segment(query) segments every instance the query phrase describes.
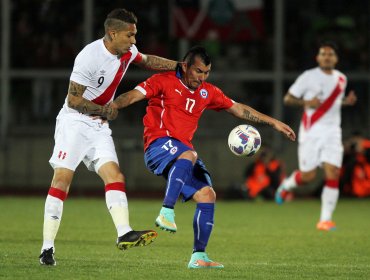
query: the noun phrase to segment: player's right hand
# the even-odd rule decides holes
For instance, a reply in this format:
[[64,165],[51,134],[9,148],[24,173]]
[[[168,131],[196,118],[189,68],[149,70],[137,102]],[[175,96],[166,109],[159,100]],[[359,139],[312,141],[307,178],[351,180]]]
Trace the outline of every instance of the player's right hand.
[[108,120],[112,120],[116,119],[118,115],[118,111],[117,109],[112,107],[111,104],[106,104],[108,105],[103,106],[103,110],[102,115],[104,117]]
[[305,103],[305,105],[309,107],[315,109],[313,108],[318,108],[321,104],[321,102],[319,98],[315,97],[314,98],[310,100],[306,100]]

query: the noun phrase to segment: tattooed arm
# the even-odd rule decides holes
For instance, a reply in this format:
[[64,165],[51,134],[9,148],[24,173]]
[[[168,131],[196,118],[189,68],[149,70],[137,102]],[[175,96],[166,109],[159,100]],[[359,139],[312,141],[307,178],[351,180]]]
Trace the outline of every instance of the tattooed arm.
[[248,106],[240,103],[235,102],[231,108],[225,110],[230,113],[236,117],[244,120],[251,121],[257,123],[266,124],[271,126],[278,131],[282,133],[291,140],[294,141],[296,136],[293,130],[287,125],[283,123],[278,120],[259,112]]
[[67,98],[68,102],[68,106],[76,110],[81,113],[85,114],[98,115],[109,120],[113,120],[117,117],[118,111],[110,106],[108,105],[102,106],[94,103],[82,97],[83,94],[87,87],[72,81],[70,81]]
[[117,97],[111,105],[111,107],[115,109],[119,109],[124,108],[145,98],[145,95],[138,90],[135,89],[128,92],[122,94]]
[[142,60],[137,65],[147,69],[159,71],[168,71],[175,70],[178,62],[176,61],[170,60],[162,57],[151,55],[142,54]]

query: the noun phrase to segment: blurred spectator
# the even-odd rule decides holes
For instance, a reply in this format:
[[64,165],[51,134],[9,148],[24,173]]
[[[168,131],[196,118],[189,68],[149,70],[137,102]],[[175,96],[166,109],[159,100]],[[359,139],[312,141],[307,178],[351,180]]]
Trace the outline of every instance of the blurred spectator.
[[359,197],[363,197],[370,196],[370,140],[363,137],[357,133],[346,141],[344,147],[345,147],[345,151],[342,170],[341,171],[341,185],[344,194],[351,196]]
[[285,176],[284,164],[281,160],[277,159],[274,153],[271,149],[266,146],[264,146],[260,152],[256,154],[256,158],[254,162],[247,167],[245,174],[245,180],[244,185],[247,191],[248,198],[256,198],[258,195],[265,199],[270,200],[274,199],[275,192],[278,187]]

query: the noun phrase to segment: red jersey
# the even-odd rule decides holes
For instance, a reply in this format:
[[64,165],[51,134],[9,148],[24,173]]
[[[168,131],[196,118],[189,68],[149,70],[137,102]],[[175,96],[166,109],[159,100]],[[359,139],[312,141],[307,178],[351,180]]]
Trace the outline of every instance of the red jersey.
[[168,136],[177,139],[193,149],[193,146],[191,142],[194,134],[197,129],[199,120],[202,114],[205,109],[210,109],[218,111],[229,108],[233,105],[233,101],[228,97],[217,87],[209,83],[203,82],[195,91],[189,90],[176,75],[175,71],[171,71],[154,75],[137,86],[136,89],[142,92],[149,101],[143,121],[144,125],[144,150],[146,150],[150,143],[159,138]]

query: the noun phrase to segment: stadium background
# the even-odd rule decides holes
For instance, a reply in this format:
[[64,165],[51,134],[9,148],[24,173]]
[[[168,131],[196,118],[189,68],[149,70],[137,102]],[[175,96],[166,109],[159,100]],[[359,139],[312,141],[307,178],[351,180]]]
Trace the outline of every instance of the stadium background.
[[[1,33],[0,114],[1,118],[0,137],[0,193],[46,193],[53,173],[47,161],[52,153],[55,118],[64,101],[74,58],[84,45],[103,36],[103,22],[107,13],[114,8],[121,7],[134,11],[138,18],[137,46],[141,52],[154,54],[180,60],[186,49],[195,44],[201,44],[207,47],[213,59],[210,81],[219,86],[234,99],[248,104],[260,111],[286,121],[297,131],[301,111],[287,108],[282,105],[282,98],[292,81],[304,70],[315,65],[314,58],[318,42],[323,39],[335,40],[340,48],[340,61],[338,68],[349,76],[348,89],[354,89],[358,96],[358,104],[352,108],[345,108],[342,115],[343,137],[348,138],[354,131],[359,132],[366,137],[370,137],[370,89],[369,85],[370,71],[370,1],[352,0],[350,7],[345,0],[332,1],[328,0],[294,1],[265,0],[235,1],[220,0],[210,1],[139,0],[131,1],[71,1],[1,0]],[[240,122],[226,113],[205,112],[194,140],[195,147],[212,174],[216,191],[226,190],[231,184],[243,181],[243,172],[250,159],[240,159],[230,153],[226,144],[228,132]],[[144,167],[142,145],[142,117],[145,111],[145,101],[120,112],[119,118],[111,124],[121,166],[131,192],[144,193],[163,191],[163,180],[152,175]],[[257,126],[261,133],[263,144],[273,147],[278,156],[284,160],[288,172],[297,165],[296,146],[266,127]],[[101,180],[81,165],[74,179],[71,195],[103,192]],[[131,66],[119,89],[119,93],[129,90],[153,73]]]

